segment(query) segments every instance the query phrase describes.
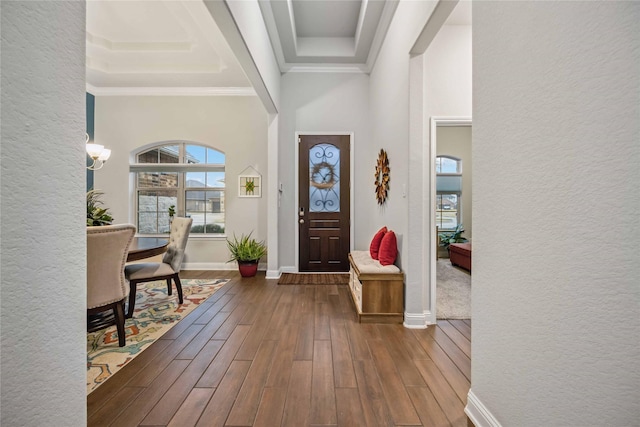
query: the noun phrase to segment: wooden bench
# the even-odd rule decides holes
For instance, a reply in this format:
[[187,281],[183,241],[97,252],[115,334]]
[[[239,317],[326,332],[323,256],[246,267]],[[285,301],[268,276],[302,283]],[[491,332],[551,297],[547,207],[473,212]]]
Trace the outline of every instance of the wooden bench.
[[368,251],[353,251],[349,254],[350,270],[349,286],[358,317],[359,322],[372,323],[402,323],[404,316],[404,274],[396,265],[383,266],[376,260],[372,259]]

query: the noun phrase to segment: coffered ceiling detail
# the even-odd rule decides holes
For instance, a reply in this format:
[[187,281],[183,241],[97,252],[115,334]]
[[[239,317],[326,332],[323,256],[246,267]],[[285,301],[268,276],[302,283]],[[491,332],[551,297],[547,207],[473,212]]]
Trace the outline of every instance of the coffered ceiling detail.
[[320,69],[355,70],[368,72],[373,64],[397,6],[397,0],[258,0],[279,65],[282,72]]
[[86,61],[88,86],[94,93],[115,88],[134,88],[167,87],[199,88],[205,91],[215,88],[249,88],[250,84],[234,55],[202,1],[107,1],[87,1]]

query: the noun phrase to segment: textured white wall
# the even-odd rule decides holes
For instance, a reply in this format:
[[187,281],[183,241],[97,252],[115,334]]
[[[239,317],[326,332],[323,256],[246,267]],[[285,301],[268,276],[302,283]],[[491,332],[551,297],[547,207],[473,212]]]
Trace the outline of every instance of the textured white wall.
[[[112,150],[112,156],[103,168],[95,172],[95,188],[104,191],[104,204],[111,209],[116,223],[129,222],[136,224],[133,209],[133,194],[130,187],[131,176],[129,169],[131,152],[150,143],[173,140],[193,141],[216,148],[226,154],[226,192],[225,196],[226,224],[225,230],[228,235],[253,232],[253,236],[261,240],[267,240],[267,190],[268,181],[267,160],[267,115],[257,97],[125,97],[97,96],[95,114],[95,139]],[[200,237],[193,235],[188,242],[184,262],[189,268],[208,267],[201,264],[214,263],[223,268],[234,268],[232,264],[225,264],[230,257],[224,238]],[[238,175],[251,165],[262,174],[263,194],[262,198],[238,198]]]
[[80,426],[86,424],[86,271],[84,134],[85,130],[85,2],[2,2],[1,11],[2,62],[1,75],[1,229],[1,345],[1,426]]
[[[427,307],[423,301],[425,292],[422,251],[423,239],[423,199],[429,195],[423,187],[424,146],[414,147],[409,145],[409,110],[410,100],[409,75],[410,51],[437,2],[400,1],[390,27],[370,76],[370,95],[371,149],[362,160],[370,167],[367,171],[367,188],[371,188],[371,176],[378,151],[382,148],[388,151],[391,171],[391,188],[386,206],[378,209],[374,198],[366,213],[368,229],[364,233],[370,238],[383,224],[395,230],[402,237],[399,241],[400,265],[405,273],[405,314],[423,319]],[[417,322],[424,326],[424,319]]]
[[297,210],[295,188],[295,165],[298,161],[295,157],[295,132],[354,132],[355,146],[355,180],[352,184],[355,189],[355,225],[355,248],[362,248],[366,239],[363,235],[366,231],[367,210],[374,198],[372,182],[374,163],[369,162],[367,154],[371,147],[368,114],[368,75],[352,73],[286,73],[282,79],[281,106],[279,118],[279,176],[283,186],[279,216],[279,259],[281,267],[291,267],[296,266],[295,235],[298,224],[295,217]]
[[640,169],[640,31],[640,2],[475,2],[473,10],[473,92],[474,232],[472,393],[502,425],[533,426],[629,426],[638,424],[640,393],[640,263],[638,248],[640,230],[638,226]]

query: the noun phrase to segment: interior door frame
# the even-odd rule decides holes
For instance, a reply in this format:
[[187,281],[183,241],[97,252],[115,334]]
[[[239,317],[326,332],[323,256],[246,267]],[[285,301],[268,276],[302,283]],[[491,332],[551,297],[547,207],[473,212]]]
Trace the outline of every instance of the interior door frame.
[[295,204],[292,216],[294,220],[295,230],[295,271],[299,272],[299,249],[300,244],[299,239],[300,233],[298,225],[299,217],[298,213],[299,205],[299,152],[299,144],[298,140],[300,136],[311,135],[345,135],[349,136],[349,147],[350,153],[349,172],[350,186],[349,191],[350,195],[349,236],[349,240],[350,248],[353,249],[354,241],[354,187],[354,166],[355,162],[354,149],[354,132],[341,131],[331,132],[296,131],[294,140],[295,152],[295,182],[294,186],[295,200]]
[[437,263],[437,259],[436,255],[438,248],[437,244],[438,238],[435,234],[436,224],[437,193],[436,188],[437,127],[472,126],[472,118],[468,117],[446,117],[432,116],[430,120],[430,141],[429,154],[430,176],[430,234],[434,236],[429,243],[432,249],[428,252],[423,247],[423,253],[430,253],[430,273],[429,282],[430,304],[429,309],[431,318],[426,320],[431,324],[437,324],[436,299],[436,285],[437,277],[436,273]]

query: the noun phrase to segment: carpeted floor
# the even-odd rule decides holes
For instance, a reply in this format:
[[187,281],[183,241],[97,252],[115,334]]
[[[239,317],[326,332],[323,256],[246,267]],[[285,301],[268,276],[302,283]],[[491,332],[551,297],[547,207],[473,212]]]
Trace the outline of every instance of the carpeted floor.
[[437,264],[436,315],[437,319],[471,319],[471,274],[467,271],[458,267],[453,267],[448,259],[438,259]]
[[278,282],[279,285],[332,285],[349,284],[349,273],[282,273],[282,274]]
[[136,296],[136,304],[133,318],[125,321],[126,343],[125,347],[119,347],[117,334],[115,325],[87,334],[87,394],[94,390],[164,334],[201,303],[212,295],[230,280],[227,279],[181,279],[184,303],[179,306],[175,289],[172,296],[167,296],[167,288],[165,280],[156,281],[139,284]]

